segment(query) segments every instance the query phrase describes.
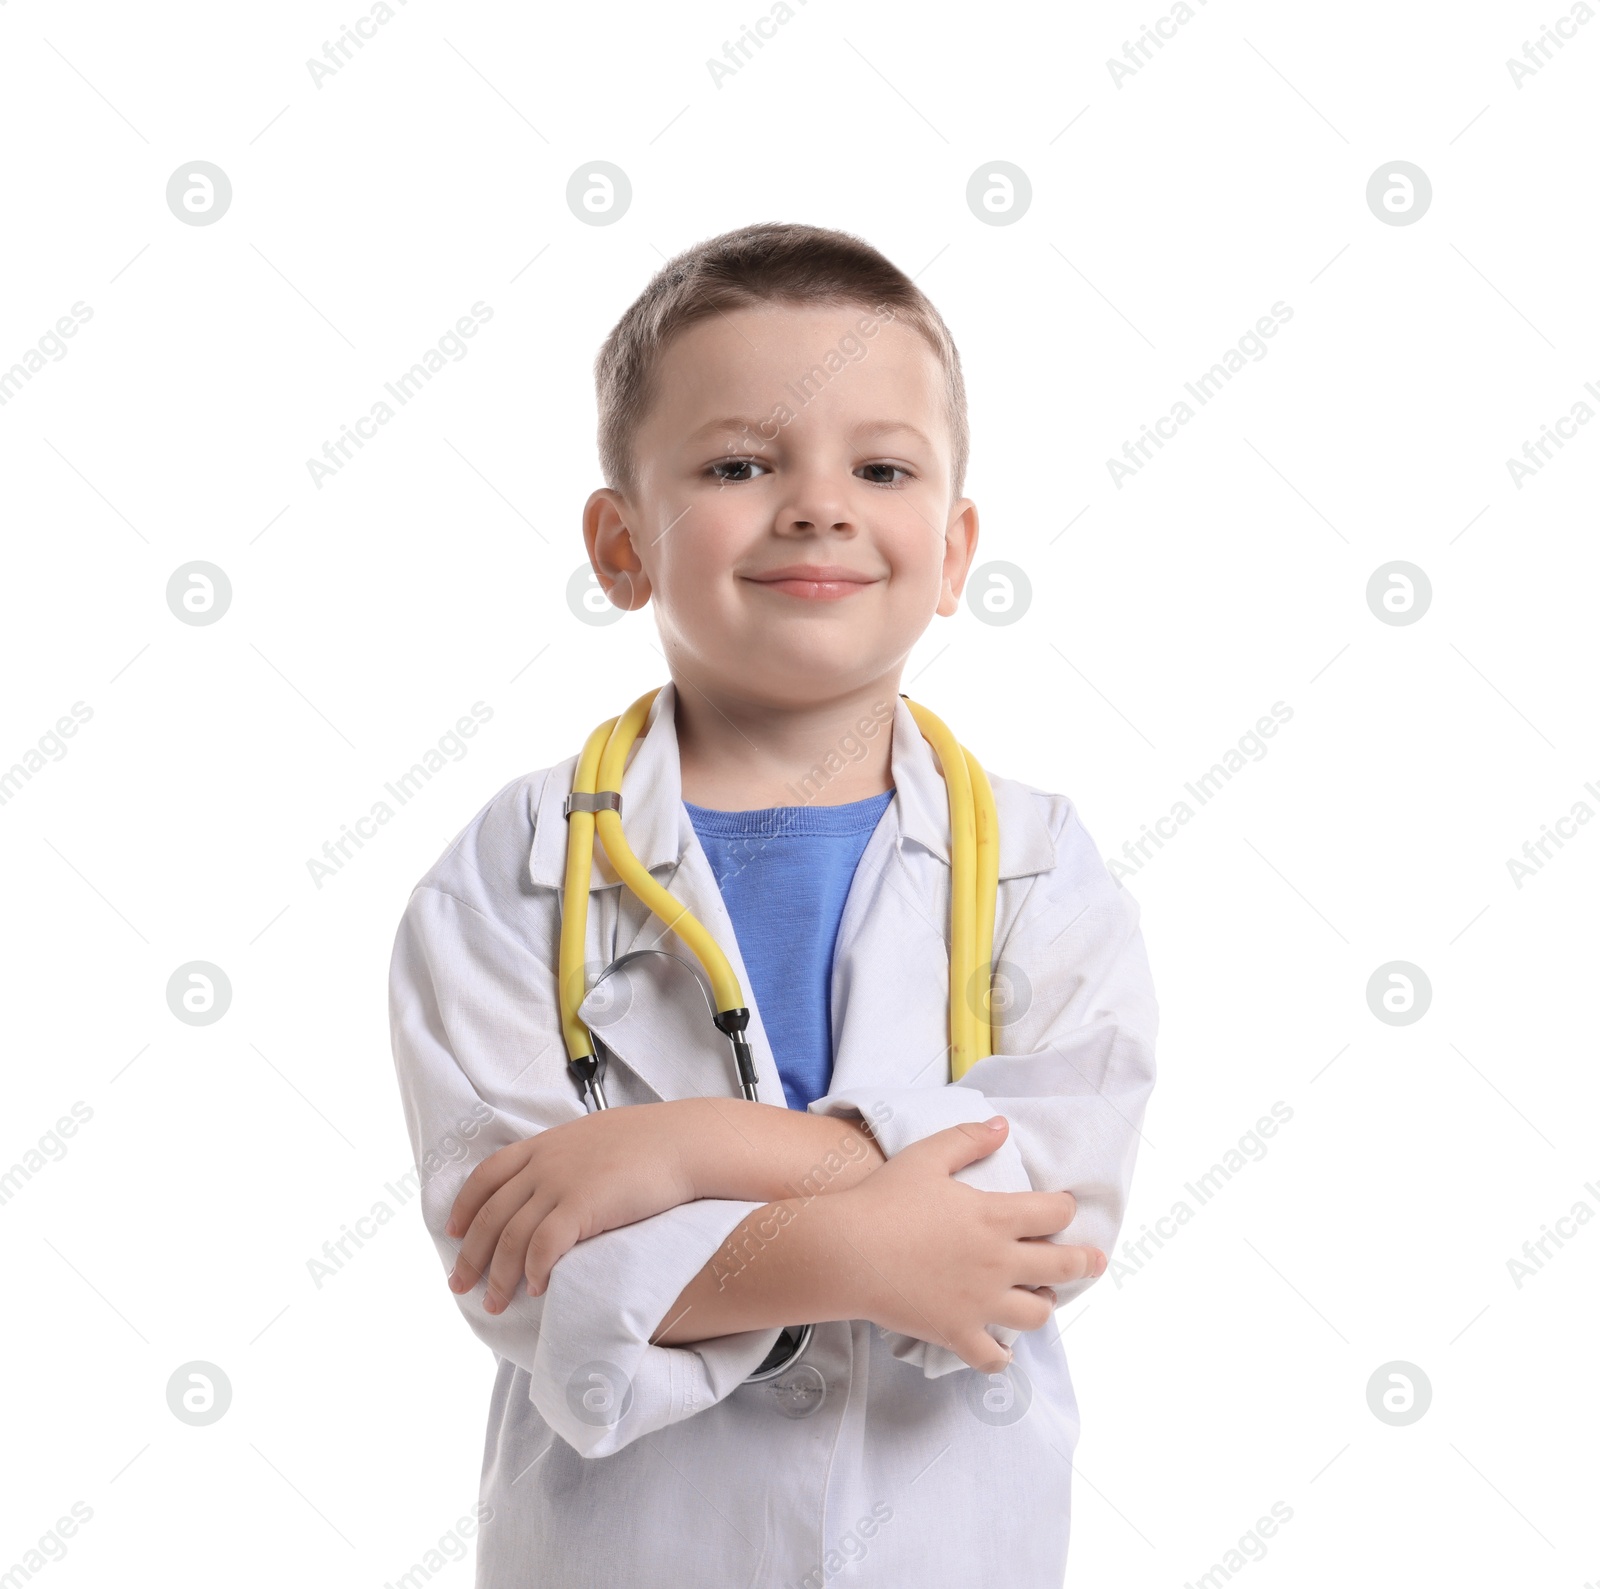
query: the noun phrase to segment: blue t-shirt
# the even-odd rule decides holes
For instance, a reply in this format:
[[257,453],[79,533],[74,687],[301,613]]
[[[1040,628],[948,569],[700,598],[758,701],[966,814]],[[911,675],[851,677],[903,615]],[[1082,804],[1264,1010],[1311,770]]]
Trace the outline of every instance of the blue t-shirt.
[[780,1074],[789,1108],[803,1110],[828,1091],[832,1075],[831,982],[834,947],[846,898],[861,854],[895,792],[891,791],[838,806],[797,806],[726,812],[684,803],[722,893]]

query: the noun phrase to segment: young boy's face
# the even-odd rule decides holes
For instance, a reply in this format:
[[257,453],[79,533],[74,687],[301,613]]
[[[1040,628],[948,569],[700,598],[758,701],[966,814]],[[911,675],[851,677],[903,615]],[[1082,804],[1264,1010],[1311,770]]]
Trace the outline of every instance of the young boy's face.
[[633,610],[652,599],[670,666],[700,688],[783,705],[816,702],[893,677],[935,613],[953,615],[977,540],[977,510],[967,498],[952,501],[951,436],[943,369],[915,330],[859,306],[762,306],[715,314],[671,341],[657,368],[652,406],[634,441],[636,488],[625,496],[609,489],[595,492],[585,512],[585,539],[600,580],[616,604]]

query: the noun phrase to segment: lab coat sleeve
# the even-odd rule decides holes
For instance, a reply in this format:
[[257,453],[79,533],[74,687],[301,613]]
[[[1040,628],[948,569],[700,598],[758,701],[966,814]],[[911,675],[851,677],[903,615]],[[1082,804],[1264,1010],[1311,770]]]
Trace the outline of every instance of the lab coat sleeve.
[[[997,1151],[956,1173],[958,1179],[988,1191],[1069,1190],[1078,1201],[1074,1222],[1053,1241],[1094,1246],[1111,1256],[1126,1209],[1145,1106],[1154,1082],[1157,1008],[1135,902],[1110,874],[1070,803],[1063,798],[1055,832],[1058,863],[1053,869],[1010,885],[1027,889],[994,956],[1006,977],[1010,1008],[995,1038],[1000,1051],[974,1065],[959,1082],[936,1086],[889,1088],[856,1087],[819,1101],[813,1108],[830,1113],[857,1111],[871,1123],[886,1156],[947,1126],[1003,1114],[1010,1123],[1006,1140]],[[965,1365],[947,1348],[890,1334],[894,1355],[935,1377]],[[1084,1292],[1092,1280],[1056,1288],[1062,1306]],[[1019,1332],[993,1325],[991,1332],[1008,1345]]]
[[[413,893],[398,930],[390,972],[390,1012],[393,1052],[418,1173],[424,1222],[447,1274],[461,1243],[443,1234],[450,1208],[473,1167],[495,1151],[583,1113],[566,1070],[551,969],[492,916],[439,889],[423,885]],[[683,1289],[758,1202],[698,1200],[582,1242],[555,1263],[545,1295],[534,1299],[523,1288],[499,1316],[484,1311],[484,1282],[454,1300],[473,1331],[492,1351],[529,1372],[531,1400],[548,1425],[583,1456],[603,1457],[666,1425],[685,1419],[725,1398],[755,1369],[778,1337],[777,1329],[745,1332],[678,1348],[651,1345],[649,1338]]]

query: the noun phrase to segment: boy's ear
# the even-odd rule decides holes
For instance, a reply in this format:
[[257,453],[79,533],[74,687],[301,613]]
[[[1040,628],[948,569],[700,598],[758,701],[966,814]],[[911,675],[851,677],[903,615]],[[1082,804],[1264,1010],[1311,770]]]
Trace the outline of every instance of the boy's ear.
[[586,549],[600,585],[613,605],[625,611],[637,610],[649,602],[651,591],[650,583],[634,545],[629,524],[632,512],[625,498],[612,488],[601,488],[592,493],[584,508],[583,530]]
[[936,612],[941,616],[951,616],[959,611],[959,598],[974,559],[978,540],[978,514],[975,502],[962,497],[953,506],[945,538],[942,588]]

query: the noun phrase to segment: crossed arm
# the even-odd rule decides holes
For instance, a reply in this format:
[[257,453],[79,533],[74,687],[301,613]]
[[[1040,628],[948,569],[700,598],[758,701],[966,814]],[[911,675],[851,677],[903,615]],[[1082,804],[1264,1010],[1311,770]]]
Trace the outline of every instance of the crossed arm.
[[499,1150],[474,1169],[455,1201],[445,1234],[464,1238],[449,1283],[459,1294],[487,1275],[484,1308],[498,1314],[523,1282],[531,1295],[543,1294],[555,1261],[581,1241],[700,1197],[763,1202],[683,1290],[654,1333],[656,1344],[673,1346],[784,1324],[858,1318],[951,1348],[973,1367],[994,1372],[1010,1355],[983,1327],[990,1322],[1030,1330],[1047,1321],[1056,1301],[1051,1287],[1102,1273],[1107,1260],[1096,1249],[1048,1242],[1073,1219],[1076,1203],[1069,1192],[986,1193],[952,1179],[954,1171],[994,1151],[1005,1140],[1006,1123],[954,1126],[913,1144],[888,1161],[865,1123],[733,1099],[699,1098],[613,1109],[580,1117]]

